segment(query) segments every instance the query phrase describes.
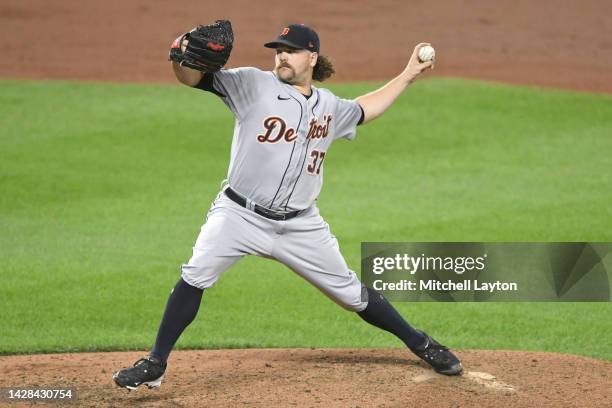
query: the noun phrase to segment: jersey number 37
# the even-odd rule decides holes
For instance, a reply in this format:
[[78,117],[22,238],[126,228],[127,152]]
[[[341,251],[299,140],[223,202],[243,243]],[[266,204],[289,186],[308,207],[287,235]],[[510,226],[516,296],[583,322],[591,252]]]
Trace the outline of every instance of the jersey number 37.
[[307,167],[307,171],[312,174],[319,174],[326,153],[322,151],[314,150],[311,153],[311,161]]

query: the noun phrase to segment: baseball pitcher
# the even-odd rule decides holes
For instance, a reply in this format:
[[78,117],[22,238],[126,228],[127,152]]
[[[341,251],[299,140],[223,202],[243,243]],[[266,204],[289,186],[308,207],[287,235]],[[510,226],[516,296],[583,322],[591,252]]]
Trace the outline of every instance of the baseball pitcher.
[[181,276],[169,297],[154,346],[149,355],[139,360],[132,366],[116,372],[113,377],[117,386],[134,389],[143,384],[153,389],[161,384],[171,350],[181,334],[197,315],[204,290],[211,287],[227,269],[246,255],[256,255],[277,260],[302,277],[343,308],[356,313],[365,321],[397,336],[414,353],[441,374],[457,375],[462,373],[462,364],[452,352],[424,332],[413,328],[381,294],[363,285],[342,256],[337,241],[319,212],[315,201],[321,190],[327,153],[332,144],[339,139],[354,140],[357,128],[381,116],[417,76],[433,66],[433,60],[422,62],[418,50],[430,44],[418,43],[404,71],[381,88],[352,100],[339,98],[327,89],[313,86],[313,81],[323,82],[335,72],[331,62],[321,54],[318,34],[307,25],[293,24],[283,28],[277,38],[263,45],[275,51],[274,70],[264,71],[249,67],[222,70],[229,57],[234,41],[230,22],[223,20],[207,26],[200,26],[176,39],[170,49],[170,58],[176,78],[185,85],[209,92],[219,97],[235,116],[235,121],[227,179],[211,206],[194,246],[191,258],[181,266]]

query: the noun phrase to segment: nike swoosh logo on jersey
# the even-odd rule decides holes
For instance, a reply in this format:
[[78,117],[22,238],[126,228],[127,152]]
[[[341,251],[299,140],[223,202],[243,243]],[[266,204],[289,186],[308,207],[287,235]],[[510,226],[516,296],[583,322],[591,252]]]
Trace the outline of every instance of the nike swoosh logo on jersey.
[[278,100],[288,100],[291,98],[289,97],[286,98],[282,97],[280,94],[277,96]]

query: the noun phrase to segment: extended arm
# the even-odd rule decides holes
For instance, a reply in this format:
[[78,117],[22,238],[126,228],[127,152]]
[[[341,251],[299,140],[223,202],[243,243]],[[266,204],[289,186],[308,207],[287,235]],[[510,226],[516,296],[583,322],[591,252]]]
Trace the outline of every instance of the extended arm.
[[402,73],[377,90],[361,96],[356,99],[364,111],[364,119],[363,123],[367,123],[383,114],[410,83],[414,81],[419,74],[425,70],[433,67],[433,61],[421,62],[418,57],[419,48],[430,44],[426,43],[420,43],[415,47],[412,55],[406,67]]

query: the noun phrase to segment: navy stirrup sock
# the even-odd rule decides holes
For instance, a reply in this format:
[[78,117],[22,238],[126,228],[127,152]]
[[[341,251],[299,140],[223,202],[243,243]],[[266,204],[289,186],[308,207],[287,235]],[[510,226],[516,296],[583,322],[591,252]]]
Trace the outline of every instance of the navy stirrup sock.
[[169,355],[176,342],[184,330],[194,319],[197,314],[201,301],[204,290],[192,286],[186,283],[181,277],[170,294],[158,332],[156,341],[151,354],[152,355],[161,359],[163,366],[165,367]]
[[422,333],[414,328],[402,318],[402,317],[386,299],[383,295],[370,288],[366,288],[368,295],[368,304],[365,310],[356,313],[365,321],[379,328],[387,331],[395,335],[403,341],[409,349],[413,349],[420,346],[425,342],[425,338]]

